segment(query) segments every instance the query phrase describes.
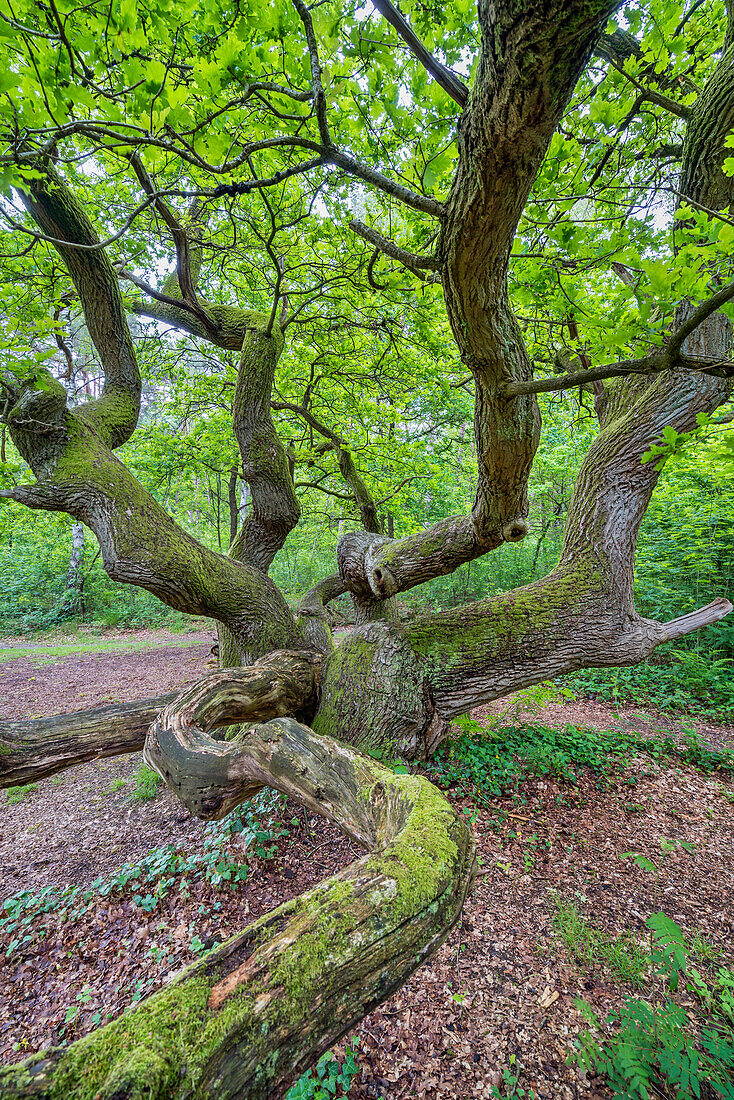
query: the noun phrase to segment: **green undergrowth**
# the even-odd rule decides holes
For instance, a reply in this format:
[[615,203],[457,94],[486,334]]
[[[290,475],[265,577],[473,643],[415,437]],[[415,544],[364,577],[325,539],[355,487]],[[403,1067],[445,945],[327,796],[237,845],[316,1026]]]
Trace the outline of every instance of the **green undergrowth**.
[[[204,880],[214,887],[237,887],[247,879],[249,869],[244,860],[245,855],[266,859],[274,855],[276,841],[287,833],[273,816],[282,803],[282,796],[266,790],[248,803],[236,809],[222,821],[207,824],[203,829],[203,849],[190,855],[170,845],[153,849],[136,862],[123,865],[110,879],[97,878],[86,890],[79,886],[47,887],[37,892],[24,891],[4,901],[0,922],[0,942],[5,941],[4,955],[8,958],[46,934],[41,919],[47,914],[56,914],[55,924],[76,921],[104,898],[120,897],[131,893],[134,904],[145,913],[154,912],[168,894],[176,893],[185,899],[189,894],[191,882]],[[230,850],[234,840],[239,844],[235,855]]]
[[37,790],[38,786],[35,782],[22,785],[8,787],[5,792],[6,796],[6,805],[16,805],[32,795]]
[[302,1075],[286,1094],[285,1100],[328,1100],[332,1097],[347,1097],[353,1078],[360,1072],[356,1063],[355,1055],[359,1041],[356,1037],[346,1049],[343,1063],[338,1062],[331,1050],[322,1055],[313,1069]]
[[650,969],[650,953],[639,944],[633,932],[625,930],[616,937],[597,927],[582,916],[577,905],[554,895],[553,900],[556,910],[551,923],[557,937],[577,964],[585,968],[599,966],[607,968],[620,981],[638,986],[644,986]]
[[681,927],[661,912],[647,918],[651,946],[648,954],[649,998],[627,998],[621,1007],[602,1019],[588,1002],[580,998],[576,1003],[588,1026],[581,1033],[569,1058],[587,1072],[604,1076],[616,1100],[651,1100],[655,1097],[683,1100],[700,1097],[706,1100],[734,1100],[734,972],[726,968],[703,973],[693,965],[696,947],[688,942]]
[[532,723],[491,728],[473,719],[461,718],[455,723],[461,733],[445,743],[427,767],[430,776],[445,786],[457,785],[470,797],[481,802],[517,791],[525,776],[534,775],[553,777],[563,783],[577,784],[583,769],[591,770],[602,788],[610,784],[610,773],[621,771],[633,754],[645,754],[656,759],[673,758],[689,764],[706,773],[734,771],[734,753],[712,749],[702,743],[694,732],[687,732],[679,743],[670,736],[646,737],[635,732],[603,731],[570,725],[558,728]]
[[148,801],[154,799],[158,793],[163,781],[161,776],[143,762],[137,770],[135,774],[135,787],[130,796],[131,800],[138,802]]
[[674,711],[704,715],[714,720],[729,721],[734,717],[734,659],[711,652],[703,654],[693,650],[676,649],[668,652],[664,661],[652,659],[631,667],[580,670],[567,679],[571,687],[591,697],[616,704],[634,704],[651,705],[662,711]]

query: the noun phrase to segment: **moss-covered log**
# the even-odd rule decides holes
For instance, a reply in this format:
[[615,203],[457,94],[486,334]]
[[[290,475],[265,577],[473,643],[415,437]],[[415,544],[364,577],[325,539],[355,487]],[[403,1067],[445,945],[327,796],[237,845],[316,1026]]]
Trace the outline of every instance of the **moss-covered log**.
[[457,920],[474,873],[474,845],[466,825],[431,783],[419,776],[396,775],[377,762],[288,718],[271,720],[226,743],[214,741],[204,731],[238,722],[253,712],[253,690],[223,679],[209,691],[186,692],[164,712],[152,729],[145,754],[176,788],[185,776],[184,800],[203,817],[219,817],[265,784],[283,792],[330,819],[369,852],[348,868],[259,920],[179,976],[174,983],[70,1048],[47,1051],[0,1071],[0,1098],[33,1097],[118,1100],[208,1097],[255,1100],[278,1096],[316,1057],[394,990],[440,946]]

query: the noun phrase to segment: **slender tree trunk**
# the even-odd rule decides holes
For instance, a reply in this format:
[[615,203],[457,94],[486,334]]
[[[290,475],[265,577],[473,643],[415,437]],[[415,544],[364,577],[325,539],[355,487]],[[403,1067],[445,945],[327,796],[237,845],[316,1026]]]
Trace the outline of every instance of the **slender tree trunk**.
[[78,522],[72,524],[72,546],[64,594],[62,600],[62,608],[65,613],[75,617],[83,614],[84,610],[83,590],[84,586],[84,570],[83,572],[85,542],[84,525]]
[[239,510],[237,500],[237,493],[238,467],[235,465],[231,467],[228,484],[228,499],[230,526],[229,529],[229,546],[231,547],[235,540],[238,532],[239,522]]

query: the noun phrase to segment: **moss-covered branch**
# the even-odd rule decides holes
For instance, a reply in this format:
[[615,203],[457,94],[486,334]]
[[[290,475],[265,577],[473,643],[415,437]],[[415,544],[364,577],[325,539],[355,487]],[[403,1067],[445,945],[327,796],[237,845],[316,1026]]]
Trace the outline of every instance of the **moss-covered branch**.
[[[229,627],[243,651],[254,659],[280,647],[308,648],[288,606],[275,584],[260,570],[208,549],[176,524],[83,420],[62,406],[63,389],[45,372],[37,372],[37,378],[9,415],[11,435],[39,479],[35,484],[4,490],[1,494],[33,508],[65,512],[89,526],[99,540],[104,568],[112,579],[146,588],[167,605],[184,612],[208,616]],[[43,415],[54,415],[53,431],[41,436],[26,422],[35,397],[46,402],[49,394],[59,398]],[[49,441],[45,450],[39,450],[38,438]]]
[[85,403],[76,413],[95,429],[108,446],[116,447],[128,440],[136,426],[140,408],[141,381],[116,275],[82,204],[48,160],[39,160],[33,166],[43,172],[42,176],[31,183],[27,191],[19,192],[26,207],[43,232],[56,241],[55,246],[68,270],[79,295],[88,331],[101,360],[105,379],[100,399]]
[[202,816],[219,816],[261,786],[273,786],[334,821],[369,853],[335,876],[264,917],[186,971],[169,987],[126,1012],[121,1018],[64,1050],[48,1051],[0,1072],[0,1098],[73,1096],[77,1100],[127,1100],[155,1096],[159,1099],[215,1096],[220,1100],[263,1100],[277,1096],[328,1047],[399,986],[440,946],[457,920],[474,873],[474,846],[466,825],[436,789],[422,777],[395,774],[373,760],[290,719],[272,720],[231,743],[213,742],[203,730],[242,719],[249,705],[231,691],[223,707],[221,694],[191,700],[188,693],[166,711],[152,731],[146,754],[176,787],[175,775],[197,776],[199,759],[206,758],[203,792],[213,783],[228,793],[224,800],[193,799]]

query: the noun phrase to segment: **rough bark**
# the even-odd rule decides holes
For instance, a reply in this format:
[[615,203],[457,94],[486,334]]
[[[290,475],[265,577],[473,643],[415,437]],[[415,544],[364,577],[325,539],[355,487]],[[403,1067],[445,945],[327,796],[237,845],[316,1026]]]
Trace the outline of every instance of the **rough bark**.
[[34,167],[42,173],[41,178],[34,181],[27,192],[19,192],[24,203],[42,231],[57,242],[55,246],[73,281],[80,298],[88,331],[104,367],[105,381],[100,398],[79,407],[76,414],[93,428],[108,446],[117,447],[129,439],[136,426],[140,408],[141,382],[133,345],[126,320],[117,277],[104,249],[88,247],[99,244],[99,239],[82,205],[60,177],[50,162],[39,158]]
[[266,571],[300,517],[300,508],[293,485],[288,458],[274,425],[271,414],[271,398],[275,369],[283,348],[283,334],[277,325],[268,331],[269,316],[261,315],[257,324],[248,329],[243,343],[233,404],[234,433],[241,453],[243,477],[251,490],[251,507],[229,552],[231,557]]
[[229,547],[233,544],[236,538],[239,527],[239,507],[237,501],[237,491],[238,469],[236,465],[230,469],[230,473],[228,481],[228,503],[230,523],[229,538]]
[[[146,1095],[171,1098],[202,1096],[256,1100],[277,1096],[327,1048],[368,1011],[391,994],[442,943],[457,920],[474,874],[474,845],[466,825],[434,787],[421,777],[394,774],[373,760],[290,719],[273,719],[229,743],[211,740],[206,731],[252,718],[255,691],[272,692],[261,670],[247,681],[219,673],[210,686],[183,693],[152,727],[145,754],[202,817],[220,816],[267,784],[332,820],[369,853],[335,876],[256,922],[179,976],[171,986],[126,1012],[121,1018],[64,1050],[56,1048],[0,1071],[0,1094],[2,1098],[73,1096],[79,1100],[119,1100]],[[278,679],[291,676],[292,655],[272,655],[270,670]]]
[[46,778],[68,768],[91,760],[136,752],[142,749],[150,726],[162,709],[176,698],[175,693],[126,704],[116,704],[101,708],[43,719],[0,722],[0,789]]

